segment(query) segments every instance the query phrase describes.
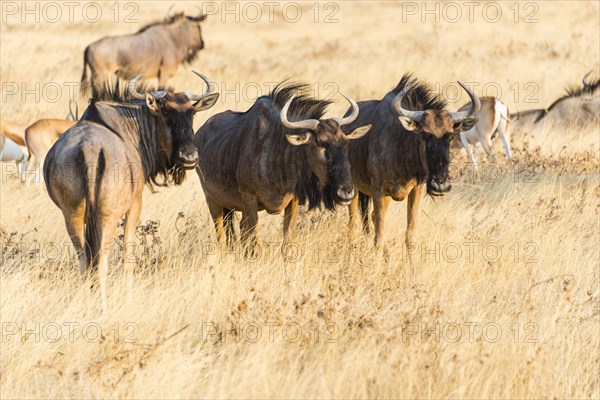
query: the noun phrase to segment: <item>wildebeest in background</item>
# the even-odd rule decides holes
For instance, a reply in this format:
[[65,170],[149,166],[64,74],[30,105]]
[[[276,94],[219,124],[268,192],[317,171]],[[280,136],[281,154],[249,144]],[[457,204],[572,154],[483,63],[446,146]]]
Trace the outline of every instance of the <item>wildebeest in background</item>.
[[8,162],[12,161],[16,162],[17,170],[21,169],[21,181],[23,178],[23,168],[25,168],[24,164],[26,161],[28,156],[23,150],[21,146],[12,140],[1,135],[0,138],[0,162]]
[[588,124],[597,123],[600,121],[600,79],[590,83],[587,79],[591,72],[590,70],[583,78],[581,87],[566,89],[566,94],[555,101],[546,109],[540,109],[528,110],[514,114],[511,121],[515,130],[522,131],[528,128],[537,127],[542,128],[547,123],[563,127],[576,126],[584,126]]
[[288,240],[294,229],[299,205],[307,203],[311,209],[323,204],[328,209],[333,209],[336,204],[349,204],[354,195],[347,154],[348,139],[356,139],[367,133],[370,126],[362,126],[345,135],[339,128],[357,119],[358,107],[354,101],[346,97],[351,104],[352,111],[349,117],[321,119],[330,101],[314,99],[308,95],[311,86],[300,83],[280,83],[269,95],[258,98],[253,106],[246,112],[227,111],[213,116],[197,132],[194,140],[200,155],[198,174],[206,197],[206,201],[215,224],[219,243],[231,243],[235,236],[233,229],[232,211],[242,211],[240,231],[248,250],[253,250],[261,244],[258,232],[258,211],[265,210],[273,215],[284,211],[284,240]]
[[[450,161],[450,143],[459,132],[470,129],[477,121],[476,116],[480,109],[480,100],[471,90],[459,83],[469,94],[472,104],[468,110],[456,112],[446,112],[446,102],[432,92],[428,85],[414,80],[410,83],[411,75],[405,74],[397,86],[381,100],[359,102],[360,116],[348,129],[365,124],[372,124],[372,132],[364,138],[350,142],[348,153],[355,187],[361,192],[361,206],[363,226],[368,233],[368,198],[364,194],[372,197],[374,205],[375,245],[383,244],[384,220],[390,200],[403,201],[408,196],[406,242],[411,244],[416,225],[420,202],[425,190],[431,195],[442,195],[451,189],[448,172]],[[350,230],[354,228],[357,219],[359,198],[355,198],[350,207]]]
[[[35,122],[25,129],[25,141],[28,151],[28,158],[23,164],[21,181],[25,183],[25,174],[28,169],[29,164],[33,159],[35,162],[36,177],[35,182],[37,185],[42,178],[42,169],[45,158],[49,150],[59,137],[68,129],[75,124],[78,118],[78,107],[76,102],[69,100],[69,111],[65,120],[59,119],[41,119]],[[75,103],[75,111],[74,113],[71,104]]]
[[82,90],[86,90],[89,85],[87,71],[88,66],[91,74],[91,83],[102,85],[115,75],[119,78],[128,80],[141,73],[145,74],[143,79],[158,78],[159,86],[164,85],[176,72],[181,63],[190,63],[196,58],[199,51],[205,47],[201,31],[201,22],[206,19],[206,15],[187,16],[182,13],[172,15],[168,14],[165,20],[147,25],[134,34],[118,36],[105,37],[87,46],[84,53],[84,62],[82,78]]
[[[471,129],[460,132],[460,140],[456,140],[452,141],[452,147],[465,149],[471,160],[474,171],[477,172],[477,161],[475,156],[472,151],[471,146],[476,145],[478,151],[482,146],[488,157],[488,161],[495,162],[496,160],[492,143],[492,139],[498,134],[502,140],[506,155],[509,161],[511,159],[510,140],[510,115],[507,107],[501,100],[494,97],[485,96],[487,97],[479,97],[481,104],[481,109],[477,115],[478,121]],[[468,102],[458,110],[465,111],[472,105]]]
[[25,140],[24,138],[26,126],[18,124],[5,120],[0,120],[0,135],[6,138],[9,138],[20,146],[25,146]]
[[[146,183],[166,186],[171,183],[178,185],[183,182],[187,169],[192,169],[197,165],[198,154],[193,142],[193,117],[196,112],[210,108],[217,101],[218,93],[210,93],[210,88],[203,96],[185,92],[177,93],[171,90],[148,91],[141,95],[136,88],[137,76],[132,80],[125,91],[118,80],[113,86],[108,86],[99,91],[94,88],[93,97],[81,120],[60,137],[48,153],[44,167],[44,175],[49,195],[63,213],[67,230],[79,257],[81,271],[98,266],[98,274],[103,303],[106,304],[106,281],[108,258],[107,251],[113,241],[120,217],[126,215],[124,231],[125,260],[129,260],[132,244],[142,205],[142,192]],[[130,276],[131,267],[129,262],[126,267]],[[198,74],[203,79],[209,84],[206,78]]]

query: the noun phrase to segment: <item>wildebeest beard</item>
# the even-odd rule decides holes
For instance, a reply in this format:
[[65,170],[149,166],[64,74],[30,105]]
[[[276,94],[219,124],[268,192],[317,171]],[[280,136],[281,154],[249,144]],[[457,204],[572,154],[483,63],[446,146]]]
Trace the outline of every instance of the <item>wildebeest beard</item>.
[[443,196],[445,192],[440,192],[435,188],[432,185],[434,177],[449,179],[448,174],[448,170],[451,159],[450,156],[449,146],[445,139],[432,138],[428,138],[425,145],[426,147],[425,154],[427,165],[427,193],[431,196]]

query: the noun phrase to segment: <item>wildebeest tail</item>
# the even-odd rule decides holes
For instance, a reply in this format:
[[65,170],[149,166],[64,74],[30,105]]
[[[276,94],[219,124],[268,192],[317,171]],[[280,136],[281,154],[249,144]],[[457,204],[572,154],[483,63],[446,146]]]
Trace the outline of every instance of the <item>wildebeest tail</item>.
[[98,196],[101,184],[101,180],[106,169],[106,160],[103,150],[100,150],[96,164],[95,176],[90,180],[90,171],[86,170],[95,163],[87,163],[83,151],[79,153],[79,158],[78,162],[86,168],[83,184],[86,203],[84,217],[85,228],[84,231],[84,256],[89,266],[93,268],[97,267],[98,259],[100,254],[102,241],[102,232],[100,224],[100,211],[98,205]]

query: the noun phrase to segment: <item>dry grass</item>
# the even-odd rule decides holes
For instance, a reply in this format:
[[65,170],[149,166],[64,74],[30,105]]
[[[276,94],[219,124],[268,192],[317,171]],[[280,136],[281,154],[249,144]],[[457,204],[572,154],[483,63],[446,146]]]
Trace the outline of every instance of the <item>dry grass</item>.
[[[444,199],[424,200],[413,271],[401,245],[405,223],[405,203],[394,203],[387,219],[388,251],[383,256],[370,250],[371,237],[360,235],[350,241],[346,235],[347,212],[302,215],[295,255],[285,261],[279,252],[282,217],[261,215],[263,238],[273,250],[257,261],[244,260],[240,254],[215,254],[213,229],[197,177],[190,175],[183,186],[145,193],[140,233],[139,267],[133,285],[127,286],[119,264],[113,261],[108,311],[102,313],[98,294],[82,283],[60,213],[41,188],[20,186],[4,164],[1,188],[1,226],[0,311],[1,315],[0,398],[175,398],[284,398],[600,398],[600,294],[599,247],[600,190],[598,128],[545,130],[516,141],[513,164],[503,161],[480,180],[470,178],[464,153],[455,157],[455,187]],[[252,82],[276,82],[289,76],[316,82],[326,96],[329,81],[357,99],[381,97],[407,69],[442,85],[452,81],[497,82],[511,111],[547,105],[598,62],[600,10],[596,2],[539,3],[538,24],[515,24],[510,16],[494,25],[477,18],[475,24],[423,24],[416,18],[402,24],[401,5],[391,2],[340,3],[339,24],[314,23],[309,17],[294,25],[285,21],[235,24],[231,16],[224,24],[212,16],[204,29],[207,46],[193,66],[221,84],[221,91]],[[132,32],[138,25],[87,22],[71,24],[2,23],[1,69],[2,83],[78,82],[84,46],[104,34]],[[67,97],[56,103],[26,101],[14,96],[2,100],[1,117],[21,122],[66,115]],[[244,110],[252,101],[225,94],[215,108],[197,118],[196,125],[222,109]],[[538,104],[526,104],[508,89],[514,83],[536,82]],[[143,24],[163,14],[166,5],[142,1],[138,15]],[[201,90],[200,82],[185,68],[173,80],[174,87]],[[313,4],[302,2],[304,13]]]

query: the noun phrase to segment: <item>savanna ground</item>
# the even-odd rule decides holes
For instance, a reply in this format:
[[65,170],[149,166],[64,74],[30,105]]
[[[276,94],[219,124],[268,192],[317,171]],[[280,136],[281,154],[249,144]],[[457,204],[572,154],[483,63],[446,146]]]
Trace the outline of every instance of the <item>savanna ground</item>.
[[[600,398],[599,133],[597,125],[586,128],[533,130],[513,138],[514,162],[506,161],[500,141],[494,143],[500,164],[483,164],[481,178],[470,177],[466,155],[458,153],[453,160],[454,189],[441,199],[424,199],[412,269],[401,241],[406,224],[404,203],[393,203],[387,218],[387,251],[383,256],[372,250],[370,235],[347,236],[347,211],[302,214],[293,253],[285,260],[280,253],[282,216],[261,215],[265,251],[258,260],[245,260],[241,253],[217,254],[212,224],[196,174],[190,174],[183,186],[146,192],[139,234],[138,269],[132,287],[126,285],[119,262],[113,260],[107,310],[103,312],[98,293],[82,282],[61,215],[42,187],[20,185],[10,166],[3,164],[1,194],[2,263],[0,269],[0,311],[1,315],[0,396],[4,398],[164,398],[187,397],[218,398]],[[215,108],[196,116],[196,128],[211,115],[227,109],[244,110],[273,83],[288,77],[314,82],[319,97],[333,96],[337,88],[357,99],[381,98],[408,70],[429,81],[452,100],[452,110],[467,101],[464,92],[459,99],[454,81],[475,82],[477,94],[500,95],[512,111],[547,106],[592,68],[598,75],[600,10],[597,2],[541,2],[515,3],[493,3],[503,14],[495,24],[493,8],[483,17],[484,2],[475,7],[471,24],[467,5],[457,2],[463,16],[455,23],[443,20],[457,15],[440,2],[440,24],[434,24],[435,15],[422,16],[422,2],[412,3],[418,14],[414,16],[405,2],[300,3],[303,16],[293,24],[294,10],[275,5],[272,23],[265,3],[261,20],[240,2],[238,14],[224,14],[221,1],[202,29],[207,46],[192,66],[182,67],[170,83],[177,89],[202,91],[201,82],[189,70],[198,69],[217,83],[222,94]],[[84,20],[80,4],[69,23],[68,8],[59,2],[63,15],[57,23],[6,12],[4,1],[1,29],[2,118],[26,124],[43,117],[65,117],[69,84],[80,80],[84,46],[105,35],[127,33],[163,16],[168,6],[162,2],[119,3],[119,23],[112,2],[99,2],[103,17],[97,24]],[[331,115],[346,110],[344,102],[331,106]],[[124,23],[123,18],[134,10],[138,23]],[[193,3],[179,3],[175,7],[194,12]],[[40,94],[24,96],[22,84]],[[81,111],[86,99],[78,98]]]

